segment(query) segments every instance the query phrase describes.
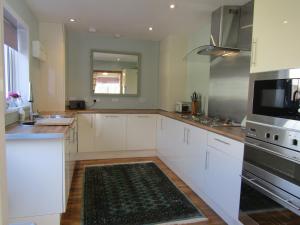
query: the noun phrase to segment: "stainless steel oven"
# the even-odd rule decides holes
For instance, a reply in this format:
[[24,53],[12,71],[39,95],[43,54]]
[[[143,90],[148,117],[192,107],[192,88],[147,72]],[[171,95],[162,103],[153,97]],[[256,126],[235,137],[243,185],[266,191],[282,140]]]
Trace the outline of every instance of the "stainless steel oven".
[[300,109],[300,70],[286,70],[282,71],[263,73],[251,75],[250,83],[248,117],[246,125],[246,135],[244,153],[244,159],[242,177],[242,184],[240,200],[240,221],[246,225],[289,225],[300,224]]

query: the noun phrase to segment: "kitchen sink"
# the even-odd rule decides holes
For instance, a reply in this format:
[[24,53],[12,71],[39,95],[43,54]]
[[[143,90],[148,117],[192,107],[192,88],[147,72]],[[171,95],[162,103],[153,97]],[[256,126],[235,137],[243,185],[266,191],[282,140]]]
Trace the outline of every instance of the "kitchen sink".
[[34,125],[35,123],[35,121],[25,121],[20,124],[24,125]]

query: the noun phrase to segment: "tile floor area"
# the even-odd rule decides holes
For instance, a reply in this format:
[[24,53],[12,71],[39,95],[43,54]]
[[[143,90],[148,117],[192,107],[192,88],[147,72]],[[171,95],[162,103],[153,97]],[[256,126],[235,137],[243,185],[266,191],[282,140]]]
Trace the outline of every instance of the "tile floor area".
[[127,163],[148,161],[152,161],[156,163],[160,168],[174,183],[180,190],[186,194],[190,199],[201,211],[208,219],[208,221],[201,222],[190,224],[193,225],[225,225],[226,223],[217,215],[212,211],[210,207],[205,204],[203,200],[198,197],[183,181],[177,176],[160,160],[156,157],[148,157],[146,158],[139,158],[117,159],[91,160],[85,161],[79,161],[77,162],[74,174],[67,208],[66,212],[62,216],[61,225],[80,225],[81,204],[82,194],[82,187],[84,167],[88,165],[106,164],[123,163]]

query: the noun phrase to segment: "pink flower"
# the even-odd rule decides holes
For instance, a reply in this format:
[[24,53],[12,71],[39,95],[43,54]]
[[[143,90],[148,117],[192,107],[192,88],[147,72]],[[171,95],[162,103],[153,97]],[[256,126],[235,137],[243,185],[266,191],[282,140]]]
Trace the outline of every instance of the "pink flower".
[[16,92],[11,92],[7,95],[10,97],[15,98],[19,98],[22,96]]

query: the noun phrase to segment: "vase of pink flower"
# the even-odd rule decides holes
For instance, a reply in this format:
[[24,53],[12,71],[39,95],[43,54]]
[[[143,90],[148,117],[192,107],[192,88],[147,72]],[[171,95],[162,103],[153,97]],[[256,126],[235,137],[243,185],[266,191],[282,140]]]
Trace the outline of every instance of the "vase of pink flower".
[[22,101],[21,96],[19,93],[15,92],[11,92],[8,94],[7,101],[9,105],[9,107],[18,107],[22,105]]

